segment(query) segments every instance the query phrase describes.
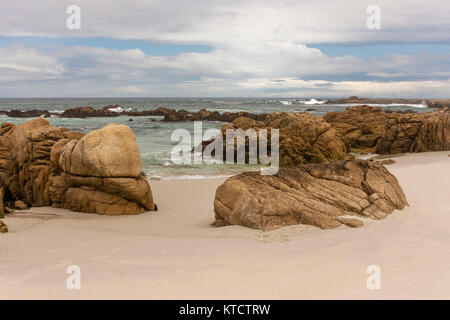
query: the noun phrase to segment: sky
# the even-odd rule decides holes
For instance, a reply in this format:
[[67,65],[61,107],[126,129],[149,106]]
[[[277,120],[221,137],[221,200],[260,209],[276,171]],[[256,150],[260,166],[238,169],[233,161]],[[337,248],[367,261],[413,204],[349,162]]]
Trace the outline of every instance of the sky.
[[[407,98],[450,98],[450,0],[370,0],[270,0],[189,0],[70,0],[24,0],[10,1],[2,0],[0,4],[0,98],[41,97],[345,97],[349,96]],[[67,13],[67,8],[74,5],[80,9],[80,28],[67,28],[67,21],[73,22],[73,11]],[[374,21],[374,11],[367,8],[374,5],[379,9],[379,28],[368,28],[367,21]]]

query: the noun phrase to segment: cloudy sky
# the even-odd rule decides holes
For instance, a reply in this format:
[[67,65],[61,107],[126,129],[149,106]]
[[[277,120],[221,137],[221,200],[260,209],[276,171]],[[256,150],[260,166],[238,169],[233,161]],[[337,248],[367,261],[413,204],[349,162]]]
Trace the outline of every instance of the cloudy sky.
[[[342,96],[450,98],[450,2],[446,0],[370,0],[325,0],[228,0],[224,1],[208,0],[71,0],[22,0],[8,1],[2,0],[0,4],[0,97],[274,97],[335,97]],[[81,29],[67,29],[67,20],[70,16],[66,11],[69,5],[77,5],[81,10]],[[367,26],[369,15],[366,10],[372,4],[381,9],[381,29],[370,30]]]

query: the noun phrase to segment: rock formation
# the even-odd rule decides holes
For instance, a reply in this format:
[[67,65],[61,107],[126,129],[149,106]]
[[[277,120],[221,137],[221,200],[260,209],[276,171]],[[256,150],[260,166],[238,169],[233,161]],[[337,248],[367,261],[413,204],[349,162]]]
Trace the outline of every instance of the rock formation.
[[400,210],[408,205],[404,194],[395,177],[379,163],[360,160],[343,160],[319,164],[302,165],[295,168],[283,168],[275,175],[261,175],[257,172],[247,172],[229,178],[217,189],[214,202],[215,220],[215,226],[238,225],[264,230],[269,230],[289,225],[300,224],[312,225],[324,229],[335,228],[344,224],[353,227],[363,226],[363,218],[382,219],[396,209]]
[[[101,109],[97,109],[87,106],[70,108],[66,110],[60,115],[54,114],[57,116],[64,118],[77,118],[100,117],[134,116],[160,116],[165,117],[160,121],[167,122],[205,121],[212,121],[231,122],[237,118],[244,116],[256,120],[264,120],[266,115],[264,114],[254,114],[247,112],[237,112],[233,113],[229,112],[220,113],[216,111],[209,111],[205,109],[202,109],[196,112],[187,111],[182,109],[178,110],[160,107],[156,109],[137,111],[127,111],[119,105],[114,105],[110,106],[106,106]],[[48,111],[44,111],[48,114],[42,116],[51,115]],[[125,110],[118,112],[113,110],[119,110]]]
[[376,152],[382,154],[389,154],[409,152],[443,151],[450,150],[450,109],[444,108],[436,111],[417,114],[390,114],[388,119],[381,132],[380,140],[377,146]]
[[378,107],[362,106],[348,108],[343,112],[332,112],[325,114],[323,118],[333,126],[341,138],[346,144],[349,150],[358,153],[363,153],[374,152],[384,154],[389,154],[407,152],[441,151],[450,150],[450,109],[445,108],[431,112],[417,113],[406,112],[408,113],[390,112],[384,111]]
[[8,111],[0,110],[0,115],[5,115],[9,117],[18,118],[42,117],[50,117],[51,115],[50,111],[44,110],[28,110],[24,111],[20,110],[14,110]]
[[[336,134],[336,130],[328,123],[324,121],[321,117],[306,113],[296,113],[276,112],[266,116],[264,122],[258,121],[245,117],[240,117],[233,121],[233,125],[224,125],[222,128],[222,137],[224,145],[226,145],[226,130],[231,129],[235,130],[240,129],[244,130],[253,129],[257,132],[261,129],[267,129],[268,133],[267,145],[270,152],[271,129],[279,129],[279,153],[281,166],[293,166],[306,163],[317,163],[339,159],[347,159],[351,156],[347,152],[345,144]],[[247,138],[246,145],[246,153],[249,151]],[[204,147],[209,143],[218,143],[214,141],[205,143]]]
[[450,99],[436,99],[432,100],[426,100],[427,106],[430,108],[450,108]]
[[141,172],[141,161],[135,137],[130,128],[124,125],[111,124],[101,129],[93,131],[85,135],[49,125],[46,119],[38,118],[16,126],[11,123],[3,123],[0,128],[0,181],[4,191],[3,201],[8,203],[16,201],[14,207],[21,209],[31,206],[51,206],[66,208],[77,211],[105,214],[135,214],[155,209],[150,187]]
[[95,109],[89,106],[80,106],[72,108],[71,108],[64,111],[60,116],[64,118],[77,118],[100,117],[116,117],[120,115],[120,113],[111,111],[108,109],[102,108],[104,109]]
[[8,232],[8,229],[6,224],[1,220],[0,221],[0,233],[4,233]]
[[349,151],[357,153],[362,153],[375,152],[382,130],[386,124],[389,115],[379,107],[363,106],[348,107],[344,112],[329,112],[323,116],[324,120],[331,124],[336,129],[337,133],[345,143]]
[[425,101],[422,99],[413,99],[379,98],[368,98],[353,96],[346,98],[334,99],[330,99],[327,103],[334,104],[358,104],[362,105],[367,104],[420,104]]

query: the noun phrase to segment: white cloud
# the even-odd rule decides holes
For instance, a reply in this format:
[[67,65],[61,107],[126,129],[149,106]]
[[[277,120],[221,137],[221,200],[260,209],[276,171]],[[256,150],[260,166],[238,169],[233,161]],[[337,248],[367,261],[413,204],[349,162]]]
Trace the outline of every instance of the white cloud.
[[[181,0],[162,1],[88,0],[69,1],[53,0],[21,0],[2,3],[0,13],[0,35],[17,36],[27,35],[53,37],[110,37],[120,39],[139,39],[181,44],[204,44],[214,48],[208,53],[184,53],[168,56],[149,55],[139,49],[121,50],[81,46],[69,47],[62,46],[30,48],[16,46],[0,49],[0,96],[55,96],[110,96],[125,95],[148,96],[249,96],[325,95],[410,96],[444,96],[448,94],[450,54],[395,55],[381,58],[366,59],[354,56],[330,57],[312,46],[319,43],[333,43],[337,44],[391,42],[450,41],[450,22],[447,18],[450,14],[449,0],[436,0],[431,3],[415,0],[397,2],[384,0],[376,1],[382,12],[382,30],[372,31],[366,28],[366,7],[372,3],[358,0],[346,1],[307,1],[229,0],[225,1],[203,0],[186,2]],[[82,14],[82,30],[66,30],[66,7],[71,4],[80,5]]]
[[[297,43],[334,43],[384,41],[408,42],[415,41],[448,41],[450,25],[450,3],[446,0],[436,0],[429,2],[418,0],[401,1],[379,0],[375,4],[381,8],[382,28],[379,32],[366,29],[366,8],[373,3],[359,0],[338,1],[246,0],[195,0],[187,2],[183,0],[117,0],[113,1],[105,0],[41,0],[37,5],[36,0],[6,1],[1,5],[0,18],[0,34],[9,35],[72,36],[95,36],[114,37],[124,39],[139,39],[212,44],[216,46],[233,46],[255,41],[291,41]],[[66,7],[72,4],[80,5],[82,15],[82,30],[66,30]]]
[[[441,65],[447,65],[450,60],[450,55],[440,55],[397,56],[383,58],[367,59],[352,57],[343,57],[333,58],[323,54],[319,50],[300,45],[286,43],[280,46],[266,43],[252,51],[245,48],[241,50],[216,50],[206,53],[182,54],[171,56],[151,56],[139,50],[115,50],[79,46],[75,47],[56,47],[45,50],[14,47],[0,50],[3,57],[7,57],[0,65],[7,65],[0,77],[0,96],[22,95],[34,96],[38,95],[51,96],[57,95],[68,96],[260,96],[326,96],[366,95],[371,96],[442,96],[448,93],[448,73],[444,73],[440,77],[435,74],[429,75],[428,70],[439,70]],[[379,77],[375,80],[364,80],[374,76]],[[404,78],[415,79],[406,81]]]

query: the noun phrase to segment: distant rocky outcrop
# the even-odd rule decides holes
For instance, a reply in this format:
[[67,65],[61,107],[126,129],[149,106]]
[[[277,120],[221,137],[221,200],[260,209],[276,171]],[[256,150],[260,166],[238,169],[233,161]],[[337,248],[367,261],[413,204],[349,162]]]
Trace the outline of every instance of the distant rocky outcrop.
[[239,225],[262,230],[268,230],[290,225],[301,224],[313,225],[323,229],[335,228],[344,225],[352,227],[358,227],[364,225],[363,218],[382,219],[391,213],[396,209],[401,210],[408,204],[404,194],[395,177],[385,168],[380,163],[360,160],[345,160],[319,164],[302,165],[295,168],[281,168],[276,175],[261,175],[257,172],[247,172],[229,178],[217,189],[214,202],[215,226]]
[[[226,155],[226,130],[231,129],[236,130],[241,129],[245,131],[249,129],[254,129],[257,135],[260,129],[266,129],[268,133],[267,144],[269,153],[271,146],[271,129],[279,129],[279,154],[280,166],[293,166],[306,163],[317,163],[339,159],[347,159],[351,157],[347,152],[345,144],[336,134],[336,130],[322,118],[308,113],[296,113],[276,112],[266,116],[265,121],[258,121],[245,117],[240,117],[234,120],[232,125],[225,124],[222,128],[222,137],[224,153],[224,160]],[[246,163],[248,159],[249,143],[249,139],[247,139],[245,148],[246,152]],[[221,140],[212,140],[203,145],[204,149],[209,143],[217,143]],[[237,148],[235,144],[235,153]]]
[[422,99],[409,99],[387,98],[363,98],[355,96],[353,96],[346,98],[332,99],[328,100],[328,103],[333,104],[358,104],[362,105],[369,104],[420,104],[425,101]]
[[3,189],[3,203],[16,203],[10,206],[20,209],[29,206],[50,206],[67,208],[71,210],[104,214],[135,214],[155,209],[150,187],[141,173],[141,161],[135,137],[128,126],[111,124],[101,129],[93,131],[85,135],[50,125],[46,119],[38,118],[16,126],[11,123],[2,123],[0,130],[0,182]]
[[264,120],[266,114],[254,114],[247,112],[238,112],[234,113],[228,112],[220,113],[216,111],[209,111],[205,109],[202,109],[196,112],[187,111],[182,109],[178,110],[168,108],[160,107],[156,109],[136,111],[138,110],[130,111],[126,110],[119,105],[110,105],[100,109],[95,109],[88,106],[71,108],[66,110],[60,115],[54,115],[66,118],[78,118],[101,117],[133,116],[163,116],[162,122],[175,122],[198,121],[212,121],[231,122],[239,117],[245,116],[255,120]]
[[100,109],[95,109],[89,106],[79,106],[77,107],[71,108],[64,111],[60,116],[64,118],[77,118],[100,117],[116,117],[120,115],[120,113],[111,111],[110,110],[106,108]]
[[450,108],[450,99],[436,99],[432,100],[426,100],[427,106],[430,108]]
[[44,110],[25,110],[27,111],[19,110],[12,110],[8,111],[0,110],[0,115],[5,115],[9,117],[16,118],[46,117],[50,117],[51,115],[50,111]]
[[191,112],[184,110],[178,110],[168,109],[165,113],[163,121],[167,122],[178,121],[212,121],[231,122],[240,117],[246,117],[255,120],[262,121],[266,118],[266,114],[254,114],[247,112],[237,112],[235,113],[225,112],[221,114],[216,111],[209,111],[205,109],[202,109],[197,112]]

